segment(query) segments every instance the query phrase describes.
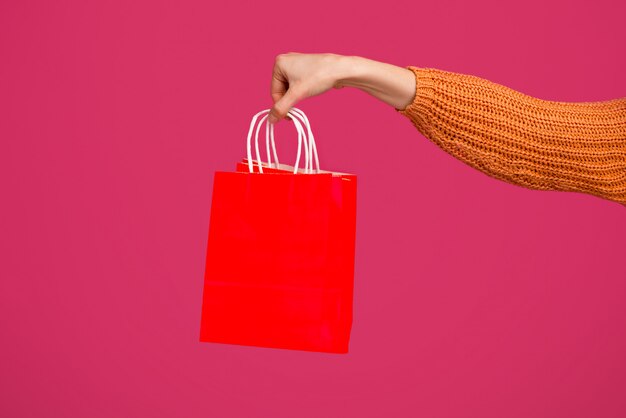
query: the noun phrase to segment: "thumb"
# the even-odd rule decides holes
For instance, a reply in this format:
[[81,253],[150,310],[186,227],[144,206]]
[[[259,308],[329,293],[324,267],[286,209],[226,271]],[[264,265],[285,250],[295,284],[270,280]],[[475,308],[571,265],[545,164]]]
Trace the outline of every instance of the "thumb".
[[270,111],[268,119],[270,123],[275,123],[279,121],[283,118],[287,116],[289,110],[300,100],[300,96],[299,91],[295,87],[291,87],[274,105]]

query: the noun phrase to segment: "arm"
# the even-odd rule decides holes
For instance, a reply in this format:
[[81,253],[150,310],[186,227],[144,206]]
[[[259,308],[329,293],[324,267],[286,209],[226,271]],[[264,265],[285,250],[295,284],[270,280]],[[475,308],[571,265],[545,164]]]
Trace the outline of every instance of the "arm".
[[[597,102],[570,103],[541,100],[479,77],[430,68],[410,67],[403,68],[358,57],[344,57],[332,54],[287,54],[283,62],[287,83],[282,95],[276,93],[275,82],[272,87],[275,104],[272,110],[280,118],[295,102],[330,89],[348,86],[358,88],[394,107],[396,111],[407,117],[424,136],[454,157],[492,177],[530,189],[572,191],[591,194],[626,205],[626,98]],[[301,77],[289,77],[290,72]],[[298,71],[298,64],[302,65],[303,71]],[[323,63],[317,60],[323,56]]]
[[597,102],[570,103],[544,100],[532,97],[507,87],[475,76],[428,68],[409,67],[416,77],[416,92],[414,100],[407,108],[397,111],[410,119],[421,133],[449,154],[492,177],[530,189],[568,191],[587,193],[626,205],[626,98]]
[[345,87],[356,87],[397,109],[404,109],[413,101],[416,90],[416,78],[411,70],[393,65],[356,56],[343,56],[335,54],[311,54],[290,53],[277,55],[274,66],[271,87],[271,94],[274,104],[270,114],[270,122],[275,123],[286,117],[287,111],[298,102],[306,98],[318,95],[332,88],[339,89]]

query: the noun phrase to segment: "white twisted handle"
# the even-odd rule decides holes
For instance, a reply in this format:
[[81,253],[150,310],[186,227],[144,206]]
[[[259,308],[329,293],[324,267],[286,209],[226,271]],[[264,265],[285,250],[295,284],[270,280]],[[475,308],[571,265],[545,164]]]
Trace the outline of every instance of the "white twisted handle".
[[[304,141],[305,149],[305,161],[304,172],[305,174],[313,171],[313,159],[314,157],[318,173],[319,171],[319,160],[313,134],[307,117],[301,109],[293,108],[288,112],[291,116],[298,133],[298,147],[296,161],[294,168],[294,174],[297,174],[301,153],[302,141]],[[258,118],[263,115],[255,131],[255,150],[260,173],[263,173],[258,144],[258,135],[261,124],[266,121],[266,150],[268,158],[268,165],[272,167],[270,148],[270,141],[277,168],[278,166],[278,158],[275,145],[274,136],[274,125],[269,123],[267,120],[270,109],[266,109],[253,116],[247,138],[247,146],[248,164],[250,172],[253,172],[253,161],[251,147],[251,136]],[[306,133],[305,131],[300,121],[306,126]]]
[[[316,172],[320,172],[319,160],[314,137],[309,121],[307,117],[302,110],[294,107],[289,111],[290,115],[301,119],[307,130],[309,140],[308,143],[308,154],[313,156],[315,158]],[[270,148],[270,140],[271,142],[272,149],[277,166],[279,164],[274,141],[274,124],[266,124],[266,146],[268,158],[268,165],[272,167]],[[310,157],[306,157],[305,173],[309,172],[313,170],[313,161]],[[305,142],[305,148],[307,145],[306,140]]]

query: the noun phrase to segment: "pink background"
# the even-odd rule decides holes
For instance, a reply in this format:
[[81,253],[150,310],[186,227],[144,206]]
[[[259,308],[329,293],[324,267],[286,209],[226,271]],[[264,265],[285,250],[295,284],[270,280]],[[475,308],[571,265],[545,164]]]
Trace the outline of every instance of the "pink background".
[[[539,98],[562,101],[594,101],[626,96],[626,4],[622,1],[339,2],[333,1],[266,3],[247,1],[3,1],[0,5],[0,181],[2,185],[0,311],[0,415],[4,417],[517,417],[622,417],[626,415],[626,212],[622,205],[583,194],[529,190],[492,179],[444,153],[416,131],[408,119],[357,89],[336,90],[298,104],[312,120],[323,168],[352,172],[359,176],[354,324],[348,356],[197,342],[213,171],[231,169],[244,154],[245,135],[252,114],[270,106],[269,85],[274,56],[283,52],[330,52],[364,56],[398,65],[426,66],[481,76]],[[285,163],[293,149],[294,127],[280,122],[276,138]]]

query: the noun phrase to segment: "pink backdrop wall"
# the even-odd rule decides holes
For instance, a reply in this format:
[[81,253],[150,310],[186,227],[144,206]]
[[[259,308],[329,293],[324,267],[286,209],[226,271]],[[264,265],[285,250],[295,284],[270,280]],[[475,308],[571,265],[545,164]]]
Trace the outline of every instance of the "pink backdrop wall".
[[[622,417],[626,415],[626,211],[621,205],[583,194],[533,191],[494,180],[445,154],[416,131],[409,120],[359,90],[339,89],[299,104],[312,121],[323,167],[359,174],[354,321],[350,353],[344,356],[197,342],[213,171],[229,169],[244,155],[245,134],[252,114],[271,105],[269,86],[274,56],[283,52],[331,52],[364,56],[401,65],[427,66],[477,75],[544,99],[564,101],[594,101],[626,96],[626,4],[622,1],[337,2],[325,1],[288,3],[180,1],[3,1],[0,6],[0,182],[2,186],[0,310],[0,415],[4,417],[537,417]],[[281,122],[276,135],[284,161],[293,149],[292,127]]]

